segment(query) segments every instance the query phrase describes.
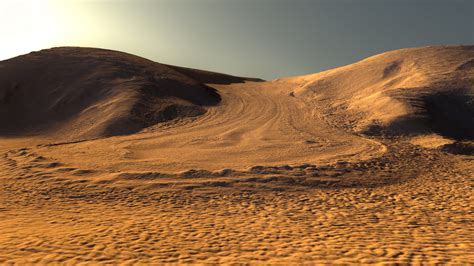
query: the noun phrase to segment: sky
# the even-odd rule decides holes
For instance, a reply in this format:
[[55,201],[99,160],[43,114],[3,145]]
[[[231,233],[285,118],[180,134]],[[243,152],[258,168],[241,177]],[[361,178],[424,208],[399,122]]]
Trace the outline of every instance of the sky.
[[96,47],[122,51],[144,57],[158,62],[226,73],[236,75],[272,79],[280,77],[313,73],[352,63],[372,55],[391,50],[410,47],[451,44],[474,44],[474,0],[0,0],[0,61],[33,51],[60,46],[73,46]]

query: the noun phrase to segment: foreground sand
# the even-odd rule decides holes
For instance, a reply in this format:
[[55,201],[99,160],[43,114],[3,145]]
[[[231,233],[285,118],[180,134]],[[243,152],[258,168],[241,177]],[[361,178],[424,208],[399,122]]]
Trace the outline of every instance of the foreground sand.
[[[90,183],[84,178],[62,178],[36,168],[21,167],[27,151],[19,151],[2,158],[0,205],[0,263],[16,262],[21,264],[29,262],[36,263],[160,263],[289,262],[338,263],[446,263],[467,264],[474,260],[473,194],[474,176],[472,158],[435,153],[417,153],[416,149],[403,155],[406,168],[392,169],[393,164],[388,160],[385,166],[362,171],[372,176],[394,175],[400,178],[412,178],[405,182],[373,187],[322,188],[274,183],[274,188],[262,186],[266,183],[251,182],[227,189],[213,187],[211,192],[204,189],[145,192]],[[353,175],[358,171],[343,166],[343,175]],[[418,168],[416,175],[408,170]]]

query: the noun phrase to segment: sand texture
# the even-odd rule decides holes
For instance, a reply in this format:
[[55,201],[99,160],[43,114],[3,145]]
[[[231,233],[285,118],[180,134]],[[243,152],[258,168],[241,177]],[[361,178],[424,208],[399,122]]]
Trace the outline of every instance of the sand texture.
[[41,51],[0,62],[0,239],[0,264],[173,264],[243,263],[284,264],[288,263],[341,264],[349,263],[470,264],[474,259],[474,46],[444,46],[403,49],[374,56],[351,65],[315,74],[265,81],[160,64],[120,52],[99,49],[66,47]]

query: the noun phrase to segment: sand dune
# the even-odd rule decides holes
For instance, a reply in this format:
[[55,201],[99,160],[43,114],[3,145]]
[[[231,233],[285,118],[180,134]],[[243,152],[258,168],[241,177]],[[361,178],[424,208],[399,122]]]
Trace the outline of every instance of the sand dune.
[[266,81],[160,64],[120,52],[88,48],[54,48],[0,62],[0,263],[74,264],[249,263],[391,263],[468,264],[474,260],[474,233],[472,227],[474,171],[473,155],[474,89],[474,46],[442,46],[398,50],[374,56],[354,64],[316,74]]
[[287,82],[295,84],[294,95],[314,102],[319,105],[324,105],[328,120],[357,132],[369,134],[412,135],[435,133],[454,139],[472,139],[474,135],[474,109],[472,100],[474,96],[474,81],[473,74],[474,46],[456,46],[438,47],[428,47],[397,50],[377,55],[348,66],[310,75],[280,79],[279,82]]
[[133,133],[154,124],[178,118],[199,116],[206,112],[205,106],[216,105],[220,100],[218,93],[198,80],[191,78],[187,74],[209,81],[244,80],[240,78],[212,73],[207,75],[193,70],[167,66],[134,56],[107,50],[106,49],[70,48],[56,48],[32,53],[1,62],[0,83],[0,122],[2,126],[0,133],[4,135],[37,134],[56,134],[56,138],[61,137],[71,139],[98,137]]

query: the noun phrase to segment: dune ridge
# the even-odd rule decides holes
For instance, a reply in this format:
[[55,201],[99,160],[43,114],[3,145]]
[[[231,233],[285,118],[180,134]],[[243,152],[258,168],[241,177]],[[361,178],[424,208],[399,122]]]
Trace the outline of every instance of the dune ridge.
[[0,62],[0,122],[2,126],[0,133],[4,135],[53,134],[65,136],[70,139],[99,137],[134,133],[148,126],[174,119],[199,116],[206,112],[206,107],[218,104],[221,98],[216,91],[188,75],[203,79],[207,82],[242,81],[242,78],[208,72],[200,72],[189,69],[186,70],[157,63],[125,53],[101,49],[66,47],[62,47],[35,52]]
[[370,57],[354,64],[319,73],[302,76],[279,79],[280,82],[289,82],[295,84],[294,95],[313,101],[320,105],[324,103],[328,119],[354,131],[369,134],[417,135],[435,133],[451,138],[460,139],[471,139],[474,134],[474,109],[472,100],[474,96],[474,83],[472,62],[474,57],[474,46],[434,46],[427,47],[404,49],[387,52]]

